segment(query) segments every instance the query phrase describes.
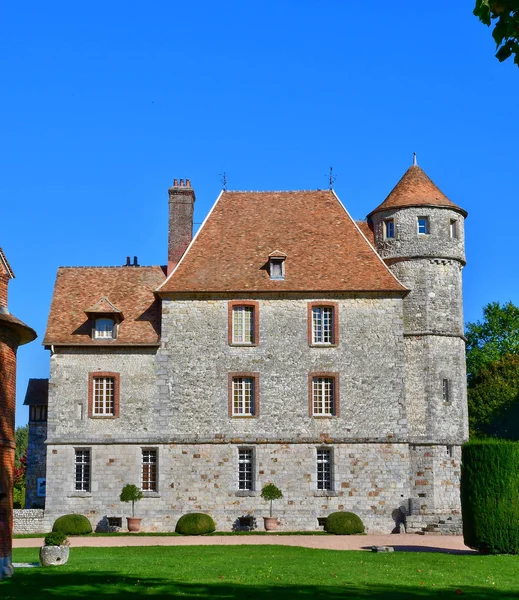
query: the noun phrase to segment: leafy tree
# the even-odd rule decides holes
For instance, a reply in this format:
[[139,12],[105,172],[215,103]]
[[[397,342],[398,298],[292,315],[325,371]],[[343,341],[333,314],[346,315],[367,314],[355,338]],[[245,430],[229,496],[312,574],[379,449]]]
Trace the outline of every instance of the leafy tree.
[[475,8],[473,12],[485,25],[489,26],[495,21],[495,26],[493,30],[492,35],[496,43],[497,50],[496,57],[501,62],[514,55],[514,63],[519,66],[519,0],[476,0]]
[[519,355],[519,308],[511,302],[502,305],[498,302],[492,302],[483,308],[483,320],[475,323],[468,323],[466,328],[467,346],[467,369],[469,388],[472,387],[473,380],[482,368],[492,362],[498,361],[507,354]]
[[20,460],[22,457],[27,455],[28,443],[28,425],[26,425],[22,427],[17,427],[15,431],[15,442],[16,446],[15,455],[15,466],[20,467]]
[[468,389],[469,423],[471,437],[497,437],[512,440],[519,440],[519,355],[508,354],[498,360],[485,364],[472,379]]

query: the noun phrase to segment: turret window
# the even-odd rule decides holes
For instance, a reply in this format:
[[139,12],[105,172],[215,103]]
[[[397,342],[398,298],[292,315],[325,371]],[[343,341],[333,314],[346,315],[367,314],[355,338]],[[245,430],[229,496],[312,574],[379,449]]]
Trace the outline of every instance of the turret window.
[[417,221],[418,229],[418,234],[421,235],[426,235],[430,233],[429,225],[429,221],[428,217],[422,216],[418,218],[418,223]]
[[395,237],[394,219],[388,219],[384,221],[384,235],[385,239],[390,239]]
[[459,238],[458,237],[458,223],[456,219],[451,219],[450,222],[450,238],[455,239]]

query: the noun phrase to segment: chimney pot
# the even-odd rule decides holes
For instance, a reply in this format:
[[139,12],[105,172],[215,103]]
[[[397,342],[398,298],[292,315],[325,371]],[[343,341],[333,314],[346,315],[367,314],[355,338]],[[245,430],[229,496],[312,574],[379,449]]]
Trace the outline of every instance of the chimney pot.
[[139,267],[138,262],[137,256],[134,256],[133,265],[133,266],[137,267],[138,265]]
[[130,258],[130,256],[127,256],[126,261],[126,265],[127,267],[131,265]]
[[178,187],[178,180],[179,179],[175,178],[173,183],[173,187]]
[[190,180],[188,179],[186,179],[186,187],[190,188],[191,186]]

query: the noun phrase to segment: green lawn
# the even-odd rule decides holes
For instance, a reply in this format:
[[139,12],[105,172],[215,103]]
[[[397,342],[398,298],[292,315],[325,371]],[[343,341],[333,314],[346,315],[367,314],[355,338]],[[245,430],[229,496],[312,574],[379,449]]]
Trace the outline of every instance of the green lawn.
[[[245,599],[253,600],[330,599],[355,598],[381,600],[396,600],[412,598],[457,598],[464,596],[474,600],[505,598],[519,598],[519,556],[489,556],[410,552],[379,554],[368,552],[317,550],[290,547],[267,546],[193,547],[79,548],[72,548],[69,563],[65,566],[53,568],[17,569],[13,578],[0,584],[0,599],[83,598],[135,599],[149,596],[156,599],[177,598]],[[14,562],[34,562],[38,560],[38,549],[15,549],[13,555]]]

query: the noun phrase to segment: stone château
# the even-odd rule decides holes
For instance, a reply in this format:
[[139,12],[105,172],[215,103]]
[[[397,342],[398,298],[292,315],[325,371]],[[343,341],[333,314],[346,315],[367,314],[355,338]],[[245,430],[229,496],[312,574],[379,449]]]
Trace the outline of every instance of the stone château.
[[404,523],[411,532],[427,526],[453,531],[460,525],[460,446],[468,437],[461,272],[464,265],[464,211],[443,194],[417,164],[412,165],[384,201],[361,222],[353,221],[333,190],[262,192],[223,191],[192,240],[195,193],[189,181],[176,180],[169,190],[168,266],[139,266],[136,260],[121,267],[62,267],[58,271],[44,343],[51,353],[47,429],[46,523],[69,511],[85,514],[96,528],[117,525],[129,509],[118,500],[125,483],[136,483],[145,494],[137,509],[144,530],[173,530],[179,516],[190,511],[211,513],[219,530],[255,528],[269,508],[259,495],[263,485],[273,481],[285,495],[273,507],[284,530],[317,530],[330,512],[341,510],[357,512],[370,532],[389,532]]

